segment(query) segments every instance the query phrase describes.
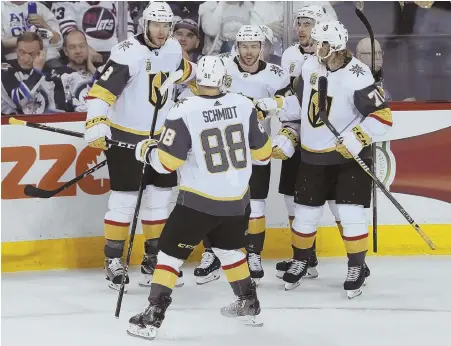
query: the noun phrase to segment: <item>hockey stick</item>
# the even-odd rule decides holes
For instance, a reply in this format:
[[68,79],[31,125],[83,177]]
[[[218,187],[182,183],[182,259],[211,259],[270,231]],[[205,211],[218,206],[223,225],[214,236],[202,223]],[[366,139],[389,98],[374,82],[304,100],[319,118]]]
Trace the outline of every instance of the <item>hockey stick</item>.
[[[357,5],[355,12],[357,16],[364,25],[369,34],[371,46],[371,71],[374,78],[376,74],[375,59],[375,40],[374,33],[370,24],[368,20],[359,7]],[[378,249],[377,234],[377,187],[375,182],[373,181],[372,187],[373,209],[372,207],[373,213],[373,252],[376,253]],[[373,159],[372,170],[373,174],[376,175],[376,145],[374,142],[371,147]]]
[[[432,250],[436,249],[435,245],[419,226],[405,210],[394,197],[386,188],[384,185],[358,155],[353,156],[353,157],[365,172],[371,177],[374,182],[399,211],[409,223],[414,227],[415,231],[419,234]],[[330,122],[325,111],[326,107],[327,87],[327,78],[325,76],[320,77],[318,82],[319,104],[319,117],[338,140],[339,142],[343,142],[340,134]]]
[[[51,132],[67,135],[80,138],[84,138],[84,134],[80,132],[73,131],[49,126],[37,123],[25,122],[27,121],[17,119],[12,116],[9,120],[9,125],[20,125],[33,128]],[[105,142],[109,145],[121,147],[134,150],[137,145],[107,138]]]
[[[125,282],[131,257],[134,240],[140,208],[142,199],[143,193],[146,187],[145,185],[148,166],[149,165],[143,164],[143,169],[140,182],[137,199],[130,234],[127,254],[126,261],[124,265],[124,275],[122,275],[122,279],[119,291],[115,313],[115,317],[119,318],[122,303],[125,287]],[[154,107],[153,117],[149,137],[154,139],[154,135],[158,113],[160,108],[161,98],[161,94],[160,97],[157,97],[157,101]],[[157,90],[157,95],[159,95],[159,91]]]
[[46,190],[38,188],[32,185],[26,185],[24,189],[24,194],[30,197],[43,198],[50,198],[56,195],[84,178],[89,175],[106,165],[107,161],[105,160],[95,166],[89,169],[81,174],[58,188],[54,190]]

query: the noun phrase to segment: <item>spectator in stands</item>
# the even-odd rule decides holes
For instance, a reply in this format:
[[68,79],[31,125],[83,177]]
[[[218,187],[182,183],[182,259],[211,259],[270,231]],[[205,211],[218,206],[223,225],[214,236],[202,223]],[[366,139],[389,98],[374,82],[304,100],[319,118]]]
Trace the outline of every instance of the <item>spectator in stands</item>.
[[69,63],[65,66],[52,70],[51,77],[56,86],[55,91],[55,98],[56,104],[59,109],[64,109],[69,112],[83,112],[87,110],[86,103],[86,99],[88,92],[98,75],[97,71],[92,62],[86,37],[84,33],[77,30],[69,32],[65,37],[63,46],[65,55],[68,57]]
[[284,11],[285,3],[281,1],[255,1],[253,7],[250,12],[250,24],[255,25],[264,25],[270,28],[273,34],[274,38],[271,43],[274,50],[273,54],[279,57],[278,61],[280,62],[283,50],[283,39],[285,31],[284,26]]
[[[109,57],[111,48],[118,43],[117,30],[118,21],[117,16],[117,6],[115,1],[90,2],[86,1],[80,1],[74,2],[67,1],[63,2],[53,2],[52,9],[59,24],[61,31],[64,36],[70,32],[77,29],[85,33],[93,63],[99,65],[105,63]],[[131,19],[129,11],[128,13],[127,32],[127,37],[134,36],[134,25]]]
[[[43,42],[43,48],[46,58],[46,66],[50,68],[62,65],[59,60],[60,56],[59,51],[62,45],[62,38],[58,25],[52,12],[44,5],[38,2],[14,1],[2,1],[1,5],[2,27],[2,54],[5,54],[6,61],[18,69],[17,60],[17,55],[15,51],[17,44],[17,38],[26,31],[37,32],[40,36]],[[29,13],[30,10],[36,13]]]
[[236,33],[242,25],[250,24],[250,11],[253,7],[253,3],[249,1],[207,1],[199,6],[200,25],[205,34],[205,38],[203,52],[206,55],[215,55],[221,53],[230,52],[235,40]]
[[[375,40],[375,73],[374,77],[377,83],[377,85],[383,89],[385,98],[388,102],[392,100],[390,93],[384,88],[383,83],[383,68],[382,70],[383,62],[383,51],[380,44],[378,40]],[[361,39],[357,44],[356,49],[356,58],[358,59],[371,68],[372,66],[371,41],[369,37]]]
[[190,19],[184,19],[174,24],[174,32],[173,36],[177,39],[181,46],[183,50],[183,54],[184,58],[192,62],[197,63],[201,56],[198,48],[200,43],[198,26],[196,22]]
[[45,79],[44,66],[46,59],[42,40],[38,34],[30,32],[25,32],[17,38],[17,44],[16,49],[17,55],[18,69],[12,66],[2,69],[1,82],[6,94],[13,101],[15,108],[13,111],[18,114],[39,114],[57,111],[54,99],[54,83]]
[[178,21],[184,19],[190,19],[196,22],[198,21],[199,13],[199,7],[202,1],[178,1],[174,2],[168,2],[168,3],[172,10],[174,15],[175,21]]

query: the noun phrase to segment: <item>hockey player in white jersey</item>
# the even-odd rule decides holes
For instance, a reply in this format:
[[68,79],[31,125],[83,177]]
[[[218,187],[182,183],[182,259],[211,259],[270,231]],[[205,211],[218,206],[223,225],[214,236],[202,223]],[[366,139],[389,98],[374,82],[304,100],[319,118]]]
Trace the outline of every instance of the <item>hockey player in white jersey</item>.
[[[327,21],[314,26],[311,35],[316,44],[316,54],[319,59],[309,59],[302,68],[301,76],[303,85],[301,120],[301,161],[298,172],[295,195],[295,218],[293,222],[293,242],[298,250],[294,254],[294,258],[290,268],[283,276],[287,289],[295,287],[306,273],[316,235],[316,231],[326,200],[331,199],[335,200],[343,229],[343,238],[348,256],[348,272],[344,287],[350,299],[361,294],[361,287],[365,280],[365,256],[368,249],[368,232],[364,207],[369,207],[371,200],[371,179],[352,157],[357,154],[370,166],[372,159],[370,145],[373,137],[386,134],[392,125],[392,114],[379,89],[368,67],[353,56],[346,48],[348,33],[343,24],[337,21]],[[320,76],[327,76],[328,86],[326,107],[328,119],[341,134],[343,141],[337,143],[334,136],[318,115],[318,80]]]
[[196,79],[200,95],[178,101],[168,114],[163,134],[160,141],[148,140],[138,143],[135,154],[138,159],[152,166],[157,172],[170,174],[179,168],[181,178],[177,203],[161,235],[158,261],[148,299],[149,305],[143,312],[130,318],[128,331],[130,335],[153,340],[165,317],[165,313],[172,300],[171,295],[181,266],[201,240],[208,234],[213,250],[220,260],[225,274],[238,300],[220,310],[225,317],[247,317],[247,323],[253,326],[262,326],[255,320],[260,311],[260,305],[256,293],[256,285],[252,282],[244,253],[240,250],[244,245],[250,210],[249,180],[252,172],[252,161],[267,165],[271,155],[271,141],[257,118],[257,112],[249,99],[239,94],[220,92],[226,70],[220,58],[207,55],[199,61]]
[[[288,214],[290,228],[292,228],[295,207],[294,198],[294,194],[297,171],[300,161],[300,152],[297,138],[299,137],[299,121],[292,119],[293,116],[298,117],[298,115],[282,110],[279,114],[279,118],[282,123],[282,127],[273,140],[273,158],[282,159],[282,164],[279,185],[279,193],[283,194]],[[299,85],[299,77],[302,67],[307,60],[313,58],[314,60],[315,47],[312,43],[311,36],[311,29],[321,21],[335,19],[335,14],[328,13],[325,7],[313,4],[300,8],[296,15],[294,24],[298,34],[299,42],[286,49],[282,56],[282,67],[289,72],[293,89],[298,94],[302,92],[302,85]],[[318,264],[316,253],[316,240],[313,246],[312,256],[309,261],[309,265],[307,273],[307,277],[312,278],[318,277],[318,272],[316,268]],[[275,111],[278,107],[276,100],[266,99],[261,99],[256,105],[262,109],[269,111]],[[292,260],[287,260],[276,263],[277,277],[282,278],[284,273],[289,270]],[[336,221],[341,233],[341,226],[336,208],[335,201],[328,201],[330,209],[335,217]],[[297,251],[295,244],[292,244],[293,252]],[[280,105],[285,102],[279,102]]]
[[[246,25],[241,27],[236,36],[236,55],[230,54],[222,57],[228,73],[225,82],[225,89],[230,92],[239,93],[252,99],[292,94],[289,82],[289,77],[280,66],[262,61],[262,55],[266,38],[259,26],[253,25]],[[253,165],[250,183],[251,205],[251,213],[246,246],[248,262],[252,278],[257,282],[265,275],[261,263],[261,253],[264,244],[265,232],[266,199],[268,195],[270,178],[270,166]],[[212,259],[214,255],[209,247],[207,238],[204,242],[207,250],[202,259],[209,260],[213,268],[218,268],[218,262]],[[259,112],[263,125],[270,135],[270,119],[264,120],[263,113]],[[202,274],[207,274],[210,268],[202,272],[195,272],[196,276],[203,280]],[[218,278],[217,272],[214,277],[205,278],[206,281]],[[297,107],[299,107],[298,101],[296,99]],[[204,267],[202,261],[200,267]]]
[[[117,289],[124,273],[121,258],[130,223],[133,216],[143,167],[129,150],[117,147],[106,148],[105,137],[133,143],[148,138],[151,127],[155,104],[160,104],[156,126],[156,135],[160,134],[166,116],[173,103],[168,97],[172,92],[172,86],[157,99],[160,95],[157,91],[163,84],[176,80],[177,84],[191,78],[194,72],[191,64],[182,58],[182,50],[178,42],[170,37],[173,17],[170,7],[164,2],[150,2],[143,14],[146,25],[145,32],[115,46],[101,76],[89,91],[87,103],[88,109],[85,137],[91,147],[103,149],[107,158],[112,193],[108,205],[109,211],[105,214],[104,231],[106,240],[105,251],[106,260],[105,267],[111,288]],[[156,255],[158,251],[158,239],[169,214],[168,206],[172,195],[172,188],[177,185],[177,176],[175,172],[168,175],[158,174],[154,169],[149,169],[140,214],[142,227],[145,239],[145,254],[141,267],[144,278],[140,285],[149,286],[156,263]]]

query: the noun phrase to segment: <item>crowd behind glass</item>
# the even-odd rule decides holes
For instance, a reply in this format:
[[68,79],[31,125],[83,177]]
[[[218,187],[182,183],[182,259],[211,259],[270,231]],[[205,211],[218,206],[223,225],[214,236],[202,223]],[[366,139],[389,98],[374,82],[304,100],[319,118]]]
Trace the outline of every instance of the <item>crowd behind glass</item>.
[[[142,32],[142,12],[147,3],[141,1],[122,3],[112,1],[92,2],[35,2],[3,1],[1,5],[2,27],[2,114],[40,114],[86,111],[85,98],[89,89],[100,74],[109,56],[110,49],[121,40]],[[377,2],[364,2],[364,12],[372,25],[376,38],[376,67],[383,76],[383,85],[388,99],[395,101],[449,101],[451,97],[451,2]],[[266,56],[270,62],[279,63],[284,50],[296,40],[294,15],[299,8],[310,3],[306,1],[284,2],[223,1],[217,2],[175,1],[169,3],[175,15],[174,31],[173,35],[181,44],[185,58],[196,63],[201,55],[215,55],[232,51],[236,32],[244,24],[266,25],[268,42]],[[371,46],[367,31],[354,12],[355,6],[354,2],[318,2],[334,11],[339,20],[344,23],[351,35],[347,46],[365,63],[371,66]]]

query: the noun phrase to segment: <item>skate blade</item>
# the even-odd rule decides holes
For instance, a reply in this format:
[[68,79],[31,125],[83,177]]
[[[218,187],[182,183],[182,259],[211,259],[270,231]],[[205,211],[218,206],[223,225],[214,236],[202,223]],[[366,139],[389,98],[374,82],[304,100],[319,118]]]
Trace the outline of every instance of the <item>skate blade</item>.
[[141,327],[133,324],[129,324],[129,326],[127,330],[127,334],[131,336],[140,338],[148,340],[154,340],[158,331],[158,328],[151,326],[147,326],[144,328]]
[[260,317],[258,316],[241,316],[237,319],[241,322],[246,326],[251,327],[262,327],[264,324]]
[[[114,290],[119,291],[120,291],[120,286],[122,285],[118,284],[115,284],[111,282],[109,282],[108,287]],[[124,294],[128,292],[128,284],[126,284],[124,288]]]
[[283,275],[285,274],[285,271],[277,271],[276,276],[277,278],[282,279],[283,279]]
[[316,267],[310,267],[307,269],[307,273],[306,278],[313,279],[317,278],[318,276],[319,275],[317,270]]
[[363,293],[361,289],[356,289],[358,290],[350,290],[346,291],[347,297],[349,299],[353,299],[359,296]]
[[259,285],[261,278],[251,278],[252,282],[255,283],[256,286],[260,286]]
[[284,291],[289,291],[294,289],[300,285],[302,278],[301,279],[294,283],[285,283],[284,289],[286,290]]
[[219,279],[220,277],[219,270],[218,270],[211,273],[206,276],[202,277],[197,277],[196,281],[197,285],[202,285]]

